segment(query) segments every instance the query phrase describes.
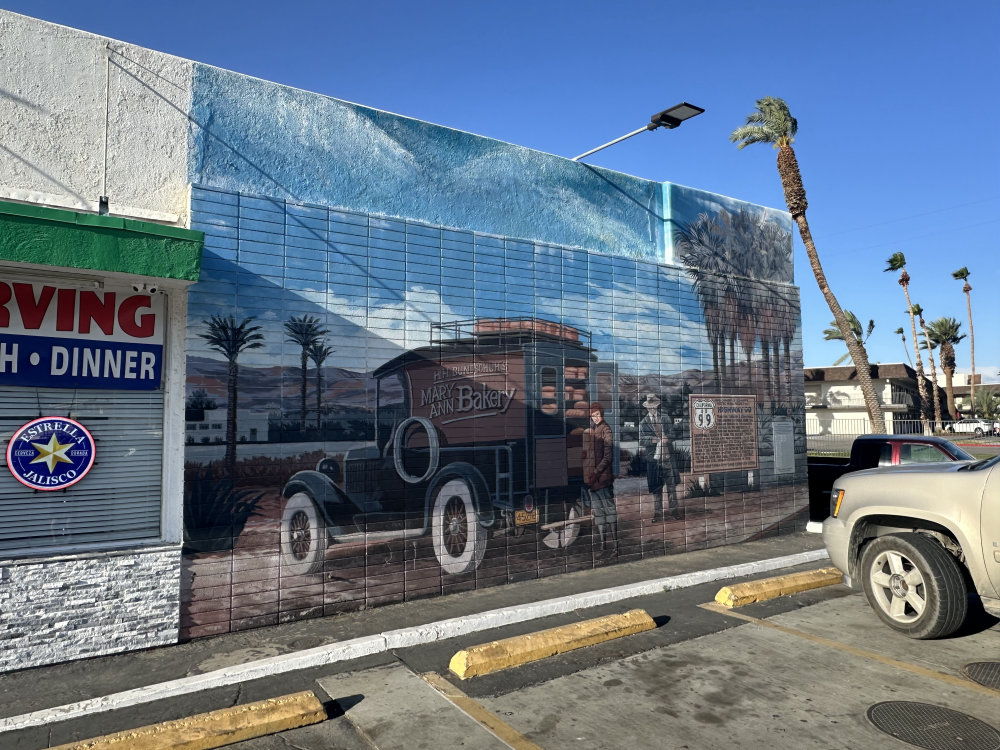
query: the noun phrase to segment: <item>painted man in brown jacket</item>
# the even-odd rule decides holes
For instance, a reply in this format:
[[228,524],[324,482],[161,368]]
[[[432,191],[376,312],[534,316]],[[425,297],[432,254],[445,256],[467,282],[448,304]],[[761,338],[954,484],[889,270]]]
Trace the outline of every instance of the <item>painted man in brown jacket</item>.
[[585,431],[582,451],[584,479],[594,516],[594,522],[600,538],[600,548],[599,553],[601,557],[612,557],[618,554],[618,526],[617,511],[613,494],[613,459],[614,443],[612,431],[604,419],[604,408],[599,402],[593,402],[590,406],[592,426]]

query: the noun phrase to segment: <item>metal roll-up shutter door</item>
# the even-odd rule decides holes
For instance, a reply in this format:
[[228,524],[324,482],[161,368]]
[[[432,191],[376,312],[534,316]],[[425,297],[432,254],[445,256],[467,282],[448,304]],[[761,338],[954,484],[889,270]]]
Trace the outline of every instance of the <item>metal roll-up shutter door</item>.
[[[131,391],[30,389],[9,387],[0,389],[0,526],[0,555],[57,547],[159,539],[160,534],[163,434],[163,391]],[[92,434],[96,448],[95,465],[82,481],[64,490],[38,492],[19,483],[7,469],[4,450],[10,437],[19,427],[40,416],[65,416],[82,423]]]

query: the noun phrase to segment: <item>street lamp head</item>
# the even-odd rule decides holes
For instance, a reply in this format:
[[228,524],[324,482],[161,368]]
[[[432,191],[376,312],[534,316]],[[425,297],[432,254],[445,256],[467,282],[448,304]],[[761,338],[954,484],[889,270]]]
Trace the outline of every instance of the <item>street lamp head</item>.
[[704,109],[685,102],[679,104],[655,114],[651,117],[646,129],[653,130],[659,127],[664,127],[670,129],[678,127],[682,122],[704,112]]
[[655,114],[651,118],[649,124],[634,131],[573,158],[572,161],[577,161],[610,146],[632,137],[647,130],[654,130],[660,127],[664,127],[670,129],[678,127],[682,122],[704,112],[705,109],[683,102],[679,104]]

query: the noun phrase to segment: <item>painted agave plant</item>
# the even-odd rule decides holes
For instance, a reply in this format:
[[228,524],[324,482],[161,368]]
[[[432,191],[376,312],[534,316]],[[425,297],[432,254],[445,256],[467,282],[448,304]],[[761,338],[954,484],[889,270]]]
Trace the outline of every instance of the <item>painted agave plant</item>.
[[212,476],[212,466],[200,469],[185,482],[184,515],[184,552],[205,552],[232,548],[249,519],[258,514],[257,508],[265,493],[254,494],[251,490],[236,490],[230,478],[217,479]]

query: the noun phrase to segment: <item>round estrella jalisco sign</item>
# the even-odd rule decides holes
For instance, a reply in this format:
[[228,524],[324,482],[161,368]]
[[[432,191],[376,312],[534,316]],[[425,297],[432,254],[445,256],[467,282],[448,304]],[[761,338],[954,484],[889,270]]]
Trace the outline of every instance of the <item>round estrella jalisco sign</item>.
[[26,424],[14,432],[7,447],[6,458],[8,468],[17,480],[26,486],[35,490],[50,491],[64,489],[80,481],[92,469],[96,454],[94,439],[88,430],[77,421],[62,417],[41,417]]

